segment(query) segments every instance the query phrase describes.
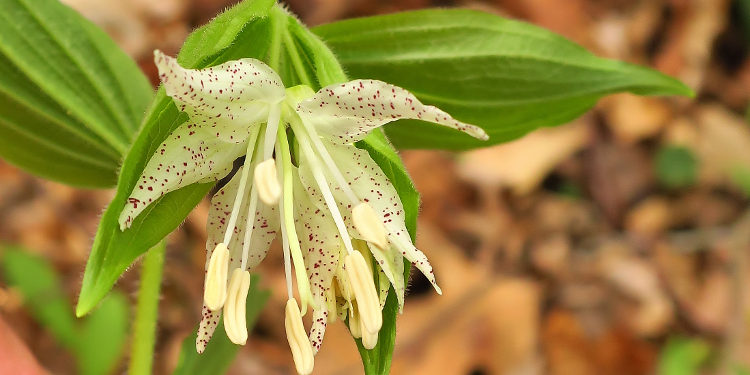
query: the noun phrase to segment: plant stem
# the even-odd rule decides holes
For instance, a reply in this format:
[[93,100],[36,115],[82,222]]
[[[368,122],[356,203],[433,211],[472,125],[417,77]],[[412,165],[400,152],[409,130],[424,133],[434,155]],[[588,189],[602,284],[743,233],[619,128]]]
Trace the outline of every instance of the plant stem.
[[164,240],[146,252],[141,270],[140,286],[132,335],[129,369],[129,373],[134,375],[151,374],[153,361],[160,290],[166,244]]

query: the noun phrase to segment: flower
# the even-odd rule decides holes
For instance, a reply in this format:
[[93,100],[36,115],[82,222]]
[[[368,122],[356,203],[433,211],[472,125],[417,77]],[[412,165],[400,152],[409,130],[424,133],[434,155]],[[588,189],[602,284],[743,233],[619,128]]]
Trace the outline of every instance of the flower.
[[[441,293],[426,257],[412,243],[405,226],[403,207],[394,187],[369,154],[353,145],[375,128],[399,119],[421,119],[457,129],[483,140],[488,136],[478,127],[460,122],[438,108],[423,104],[404,89],[377,80],[359,80],[328,86],[316,92],[304,85],[285,89],[279,76],[261,60],[243,59],[200,70],[183,69],[174,59],[155,50],[155,60],[165,91],[190,118],[173,131],[148,161],[118,220],[124,231],[145,208],[166,193],[194,183],[215,181],[230,175],[235,160],[244,156],[244,163],[225,186],[213,196],[209,213],[204,303],[196,348],[202,353],[223,314],[226,333],[235,344],[246,343],[245,303],[250,281],[249,270],[261,262],[279,231],[283,245],[288,296],[285,322],[290,345],[299,374],[312,372],[314,354],[319,350],[327,323],[348,316],[351,333],[371,349],[376,343],[381,323],[381,312],[389,287],[394,286],[401,307],[404,301],[403,257],[413,263]],[[301,318],[311,306],[313,321],[309,336],[305,332]],[[292,267],[297,283],[299,306],[292,290]]]

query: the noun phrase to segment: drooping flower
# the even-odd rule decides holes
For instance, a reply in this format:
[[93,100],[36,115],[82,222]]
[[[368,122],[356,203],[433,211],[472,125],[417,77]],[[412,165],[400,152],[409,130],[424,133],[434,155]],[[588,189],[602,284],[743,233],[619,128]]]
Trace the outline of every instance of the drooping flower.
[[[403,258],[411,261],[441,293],[426,256],[413,245],[405,227],[403,207],[394,187],[369,154],[353,145],[375,128],[399,119],[419,119],[454,128],[480,139],[488,138],[480,128],[457,121],[440,109],[422,104],[408,91],[381,81],[359,80],[328,86],[316,92],[304,85],[285,89],[278,74],[260,60],[242,59],[199,71],[181,68],[174,59],[156,51],[155,60],[164,89],[190,118],[171,133],[148,162],[119,218],[121,230],[126,230],[144,209],[164,194],[194,183],[216,181],[230,174],[235,160],[244,156],[244,162],[227,184],[213,196],[209,213],[204,302],[196,347],[202,353],[222,315],[227,336],[236,344],[246,343],[245,303],[250,281],[249,271],[263,260],[274,238],[281,232],[288,297],[285,325],[298,373],[311,373],[314,353],[320,348],[327,323],[348,316],[351,333],[371,349],[376,343],[381,324],[381,310],[391,284],[402,307],[404,298]],[[301,317],[311,307],[313,321],[309,336],[305,332]],[[292,271],[297,281],[298,304],[292,289]]]

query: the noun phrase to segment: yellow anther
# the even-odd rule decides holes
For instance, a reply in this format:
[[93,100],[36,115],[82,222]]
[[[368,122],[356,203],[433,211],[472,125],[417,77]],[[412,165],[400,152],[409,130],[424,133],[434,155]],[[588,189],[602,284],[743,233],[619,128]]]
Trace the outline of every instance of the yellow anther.
[[346,269],[350,284],[356,300],[360,319],[364,328],[371,333],[376,333],[381,329],[382,321],[379,300],[374,284],[372,275],[361,253],[356,251],[346,256],[345,263]]
[[358,232],[362,235],[363,239],[377,246],[382,249],[386,249],[388,246],[388,240],[386,230],[382,220],[368,203],[361,202],[352,209],[352,217],[353,223]]
[[229,252],[227,246],[223,243],[219,243],[212,253],[207,270],[204,286],[204,303],[210,310],[215,311],[221,309],[225,302],[227,291],[227,281]]
[[349,325],[350,333],[354,338],[358,338],[362,337],[362,332],[360,319],[359,314],[357,310],[356,306],[353,301],[350,305],[348,316],[348,321]]
[[336,310],[336,295],[335,290],[336,286],[333,284],[337,283],[333,277],[330,287],[326,289],[324,293],[325,303],[326,310],[328,311],[327,320],[328,323],[332,323],[336,321],[337,317]]
[[230,280],[227,299],[223,311],[225,330],[229,339],[234,343],[238,345],[243,345],[246,343],[248,336],[246,325],[246,300],[250,285],[250,272],[237,268],[234,270]]
[[371,333],[366,329],[362,326],[361,333],[362,343],[364,347],[365,348],[369,350],[369,349],[373,349],[376,345],[378,341],[378,332]]
[[272,157],[257,165],[254,172],[255,182],[259,197],[261,201],[268,205],[276,205],[280,198],[282,190],[277,173],[275,161]]
[[305,330],[297,303],[295,298],[290,298],[287,302],[285,312],[285,325],[287,337],[292,353],[297,372],[302,375],[306,375],[312,372],[314,365],[314,356],[312,346]]

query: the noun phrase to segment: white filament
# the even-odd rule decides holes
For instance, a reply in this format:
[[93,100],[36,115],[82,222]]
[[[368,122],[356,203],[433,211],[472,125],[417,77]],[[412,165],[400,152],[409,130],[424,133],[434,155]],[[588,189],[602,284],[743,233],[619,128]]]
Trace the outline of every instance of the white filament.
[[341,189],[351,202],[352,206],[356,206],[359,202],[359,200],[347,182],[343,175],[330,155],[324,144],[323,144],[313,126],[309,126],[305,125],[305,130],[309,132],[309,137],[314,145],[329,171],[333,174],[334,178]]
[[320,162],[314,152],[305,138],[311,138],[306,134],[304,130],[292,122],[293,127],[303,151],[306,155],[308,164],[310,164],[313,176],[324,198],[326,204],[333,218],[342,240],[349,254],[353,252],[350,237],[343,219],[331,192],[328,184],[320,168]]

